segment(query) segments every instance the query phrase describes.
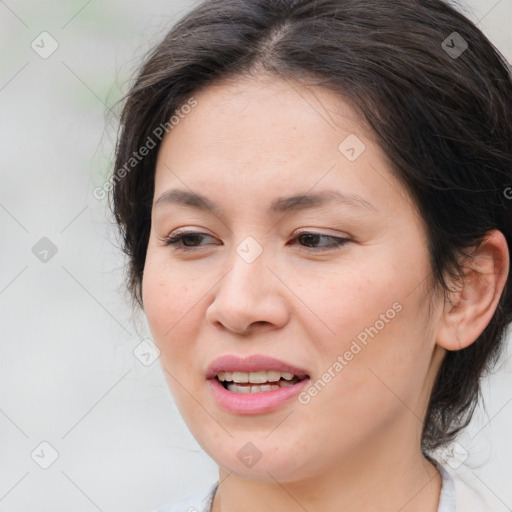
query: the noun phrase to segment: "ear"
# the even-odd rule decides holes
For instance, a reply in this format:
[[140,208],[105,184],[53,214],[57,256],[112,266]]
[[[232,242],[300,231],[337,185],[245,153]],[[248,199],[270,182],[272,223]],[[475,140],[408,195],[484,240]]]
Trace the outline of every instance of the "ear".
[[456,350],[463,349],[475,342],[491,320],[496,309],[507,279],[509,270],[509,252],[505,236],[499,231],[495,230],[489,232],[480,245],[474,248],[464,265],[464,276],[463,281],[454,286],[456,290],[450,293],[449,300],[445,305],[439,325],[437,337],[437,344],[447,350]]

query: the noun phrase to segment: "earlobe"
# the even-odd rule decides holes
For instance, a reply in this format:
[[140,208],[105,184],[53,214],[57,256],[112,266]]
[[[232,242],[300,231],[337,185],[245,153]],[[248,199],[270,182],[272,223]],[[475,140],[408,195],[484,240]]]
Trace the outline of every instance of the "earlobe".
[[450,293],[450,302],[445,306],[439,326],[437,337],[437,344],[449,351],[464,349],[475,342],[492,319],[503,291],[509,272],[509,251],[505,237],[500,231],[494,230],[489,233],[479,246],[475,248],[465,265],[463,282]]

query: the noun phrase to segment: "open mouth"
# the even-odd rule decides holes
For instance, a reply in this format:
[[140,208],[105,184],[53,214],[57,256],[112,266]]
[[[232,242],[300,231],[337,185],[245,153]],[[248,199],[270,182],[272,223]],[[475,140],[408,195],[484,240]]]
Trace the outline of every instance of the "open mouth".
[[297,376],[292,373],[270,370],[268,371],[245,372],[237,371],[231,372],[223,371],[218,373],[215,378],[225,389],[231,392],[241,394],[248,394],[272,391],[282,388],[292,386],[310,376]]

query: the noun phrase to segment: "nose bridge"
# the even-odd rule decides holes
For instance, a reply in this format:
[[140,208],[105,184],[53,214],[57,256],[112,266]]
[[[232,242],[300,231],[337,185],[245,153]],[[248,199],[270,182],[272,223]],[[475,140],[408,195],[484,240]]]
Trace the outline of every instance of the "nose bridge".
[[232,256],[229,260],[230,268],[218,284],[214,293],[214,299],[207,312],[207,316],[211,323],[220,323],[232,330],[239,332],[244,332],[254,323],[272,324],[281,326],[287,320],[288,310],[284,298],[279,290],[279,281],[267,267],[271,253],[271,249],[266,249],[254,237],[247,237],[234,248]]
[[270,284],[268,279],[271,273],[266,266],[269,259],[270,249],[265,247],[252,236],[247,236],[236,246],[231,259],[231,270],[227,278],[226,286],[230,288],[230,292],[234,291],[237,294],[247,294],[247,301],[261,299],[261,295],[268,294]]

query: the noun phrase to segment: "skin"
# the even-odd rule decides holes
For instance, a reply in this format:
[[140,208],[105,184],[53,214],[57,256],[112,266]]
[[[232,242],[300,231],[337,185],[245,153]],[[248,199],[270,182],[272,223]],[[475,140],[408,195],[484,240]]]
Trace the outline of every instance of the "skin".
[[[217,214],[178,204],[154,204],[143,282],[144,308],[153,337],[161,352],[161,364],[180,412],[197,441],[219,465],[220,486],[213,503],[213,511],[367,511],[436,512],[442,483],[439,472],[420,453],[421,428],[434,378],[446,351],[463,348],[476,340],[493,315],[508,272],[508,252],[504,236],[496,231],[475,255],[474,270],[467,274],[472,286],[455,292],[448,303],[428,286],[429,265],[425,229],[410,197],[393,175],[390,162],[350,105],[332,92],[266,75],[213,84],[195,95],[198,105],[163,139],[156,168],[154,201],[171,188],[201,193],[221,208]],[[276,411],[257,415],[235,415],[218,407],[204,379],[207,365],[221,354],[266,354],[306,369],[314,382],[319,379],[365,328],[373,325],[397,301],[403,307],[306,406],[293,399]],[[274,215],[266,209],[275,198],[330,189],[360,196],[373,207],[355,207],[333,201],[320,207]],[[337,147],[350,134],[355,134],[367,147],[355,161],[349,161]],[[162,240],[180,228],[209,235],[189,241],[182,251]],[[259,243],[264,252],[250,265],[235,251],[248,235]],[[246,468],[236,454],[249,441],[262,453],[260,461]],[[298,239],[298,230],[350,239],[344,246],[330,247],[330,238]],[[425,304],[432,300],[432,317]]]

